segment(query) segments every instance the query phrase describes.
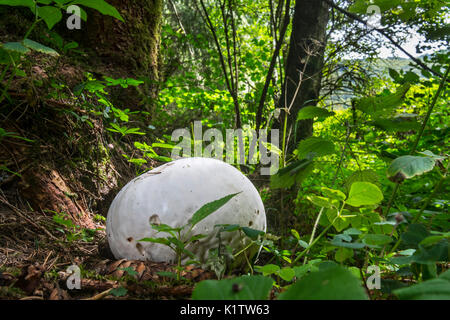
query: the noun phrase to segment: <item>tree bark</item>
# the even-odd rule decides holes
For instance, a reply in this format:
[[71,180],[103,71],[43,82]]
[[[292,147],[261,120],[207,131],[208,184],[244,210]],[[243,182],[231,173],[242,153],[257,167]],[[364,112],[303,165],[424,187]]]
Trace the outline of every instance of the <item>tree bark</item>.
[[303,107],[317,104],[321,87],[322,71],[324,60],[324,52],[326,44],[326,28],[328,21],[328,13],[329,7],[324,1],[312,0],[297,0],[296,2],[288,55],[285,70],[285,78],[281,98],[279,103],[279,107],[289,109],[289,112],[283,112],[279,119],[274,125],[275,128],[283,129],[285,118],[283,117],[287,116],[287,131],[290,137],[287,149],[291,152],[297,142],[312,135],[312,129],[313,121],[311,120],[296,122],[298,111]]
[[121,67],[125,67],[130,71],[134,72],[137,76],[148,76],[152,80],[158,80],[160,36],[162,17],[163,0],[112,0],[108,2],[118,9],[125,21],[125,24],[109,16],[103,15],[96,11],[92,11],[88,18],[86,30],[82,30],[90,47],[95,49],[99,56],[107,59],[109,63],[115,63]]

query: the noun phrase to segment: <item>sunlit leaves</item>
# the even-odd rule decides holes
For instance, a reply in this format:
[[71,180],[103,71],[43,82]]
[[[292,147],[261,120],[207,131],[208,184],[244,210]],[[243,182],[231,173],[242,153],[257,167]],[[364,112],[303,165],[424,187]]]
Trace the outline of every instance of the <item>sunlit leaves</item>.
[[380,186],[378,176],[376,172],[370,169],[365,169],[367,170],[356,171],[349,176],[346,180],[344,184],[345,189],[348,191],[350,190],[351,186],[354,182],[369,182],[378,186]]
[[390,113],[394,111],[396,107],[400,106],[403,101],[405,95],[408,91],[411,85],[407,83],[399,87],[398,87],[395,93],[390,93],[386,95],[381,95],[373,97],[367,97],[357,100],[355,107],[359,110],[374,117],[386,116],[386,113]]
[[297,117],[297,121],[301,120],[318,118],[318,120],[323,120],[329,117],[334,115],[336,113],[326,110],[326,109],[313,106],[306,106],[299,110]]
[[335,147],[334,143],[328,140],[318,137],[311,137],[300,142],[297,149],[298,153],[298,158],[301,159],[307,158],[308,155],[311,155],[315,157],[319,157],[335,153]]
[[350,205],[356,207],[369,205],[373,205],[377,204],[383,200],[383,195],[379,188],[375,185],[371,183],[367,182],[354,182],[351,186],[348,198],[346,202]]

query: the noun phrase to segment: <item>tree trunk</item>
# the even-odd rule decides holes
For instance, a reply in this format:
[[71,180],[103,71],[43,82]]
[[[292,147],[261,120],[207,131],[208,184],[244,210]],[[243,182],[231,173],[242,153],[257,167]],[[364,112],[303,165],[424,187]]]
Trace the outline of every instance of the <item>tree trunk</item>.
[[109,16],[103,15],[96,11],[91,10],[87,23],[87,30],[80,30],[84,33],[90,48],[94,48],[100,57],[107,58],[108,62],[115,63],[120,67],[126,67],[129,71],[134,72],[136,76],[148,76],[152,80],[158,80],[160,33],[162,17],[163,0],[112,0],[108,2],[117,8],[126,22],[123,23]]
[[297,0],[296,2],[288,55],[285,70],[285,79],[283,87],[282,94],[279,104],[279,108],[289,108],[288,114],[282,112],[279,122],[274,124],[274,127],[282,129],[285,121],[284,116],[287,116],[287,132],[290,137],[288,145],[288,152],[294,148],[297,142],[312,135],[312,129],[313,121],[311,120],[296,122],[298,111],[305,106],[316,105],[318,100],[321,86],[322,71],[324,58],[324,53],[326,42],[326,28],[328,20],[328,6],[324,1],[312,0]]

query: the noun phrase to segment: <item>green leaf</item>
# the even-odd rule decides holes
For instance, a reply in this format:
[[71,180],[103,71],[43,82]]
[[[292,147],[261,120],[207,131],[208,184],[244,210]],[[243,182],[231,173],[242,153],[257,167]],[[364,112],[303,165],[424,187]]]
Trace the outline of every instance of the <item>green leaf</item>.
[[35,4],[33,0],[0,0],[0,5],[19,6],[24,6],[32,8],[34,8]]
[[317,157],[321,157],[326,155],[335,153],[335,145],[330,141],[323,139],[319,137],[311,137],[300,142],[297,149],[298,153],[298,158],[303,159],[307,158],[307,156],[311,154]]
[[351,272],[344,268],[336,265],[332,265],[324,269],[308,274],[289,287],[286,291],[280,294],[279,300],[366,300],[368,299],[362,286],[360,280],[355,277]]
[[192,226],[194,226],[201,221],[216,211],[223,206],[234,197],[240,193],[234,193],[236,194],[231,194],[224,197],[218,200],[213,201],[204,205],[198,210],[195,212],[189,222]]
[[439,242],[443,239],[449,238],[449,236],[439,235],[433,235],[435,236],[431,236],[424,239],[419,243],[420,245],[427,246],[435,244]]
[[126,295],[128,291],[127,290],[126,288],[122,287],[117,287],[119,288],[115,288],[108,292],[112,295],[116,297],[121,297]]
[[447,158],[446,156],[441,156],[437,155],[432,152],[428,150],[426,150],[422,152],[417,152],[419,153],[432,158],[435,160],[443,160]]
[[387,173],[389,179],[401,182],[405,179],[408,179],[418,175],[421,175],[433,169],[436,161],[432,157],[428,157],[414,156],[409,155],[405,156],[402,156],[394,160],[388,168]]
[[315,205],[319,207],[331,208],[334,207],[330,199],[313,195],[309,195],[305,197]]
[[295,275],[295,271],[292,268],[288,267],[284,267],[286,268],[282,268],[278,273],[279,276],[284,280],[289,282],[290,280],[291,282]]
[[277,274],[280,270],[280,267],[277,265],[271,264],[267,264],[263,266],[255,266],[255,270],[258,272],[263,273],[264,277],[265,276],[273,274]]
[[44,20],[48,27],[48,29],[52,29],[55,24],[59,22],[62,18],[63,17],[60,9],[52,6],[44,6],[42,7],[38,7],[38,16],[42,18]]
[[380,246],[385,245],[391,242],[392,242],[392,238],[389,236],[381,234],[367,234],[363,236],[362,240],[364,244],[371,245]]
[[19,42],[9,42],[2,44],[2,48],[5,50],[22,54],[25,54],[29,52],[30,50],[21,43]]
[[393,119],[384,119],[380,118],[370,123],[372,125],[388,132],[405,132],[413,130],[416,131],[420,129],[421,124],[418,122],[414,120],[401,118]]
[[340,190],[336,190],[325,187],[322,187],[321,190],[324,195],[329,198],[341,201],[343,201],[346,199],[346,195],[342,192]]
[[192,297],[193,300],[264,300],[268,299],[269,293],[273,285],[273,279],[259,275],[257,276],[242,276],[234,279],[214,280],[206,280],[197,284],[193,292]]
[[277,174],[271,176],[270,180],[271,188],[275,189],[284,188],[288,188],[292,186],[296,183],[299,183],[305,179],[314,169],[314,161],[305,159],[300,159],[290,164],[286,167],[279,170]]
[[336,251],[335,255],[335,259],[336,261],[341,263],[350,258],[353,257],[353,251],[351,248],[341,247]]
[[127,272],[128,275],[134,277],[132,276],[136,276],[140,274],[131,267],[126,267],[128,268],[119,268],[119,270],[123,270],[123,271]]
[[298,240],[300,240],[300,236],[297,230],[293,229],[291,229],[291,234]]
[[400,299],[407,300],[450,300],[450,270],[448,270],[441,274],[438,278],[429,280],[406,288],[402,288],[394,291],[394,292]]
[[98,0],[94,1],[90,0],[77,0],[70,3],[73,4],[77,4],[92,8],[98,11],[104,15],[108,15],[113,17],[123,22],[124,22],[124,20],[116,8],[106,2],[102,0]]
[[340,239],[335,237],[330,243],[331,244],[334,246],[346,248],[355,249],[361,249],[365,247],[366,245],[362,243],[356,242],[347,242],[343,241]]
[[244,233],[247,236],[253,240],[257,240],[258,236],[266,234],[265,233],[265,232],[258,230],[247,227],[242,227],[241,229]]
[[410,83],[406,83],[398,88],[395,93],[391,93],[387,95],[382,95],[374,97],[366,97],[361,99],[356,102],[355,107],[359,110],[372,116],[376,118],[380,116],[386,116],[386,113],[392,113],[396,108],[402,104],[405,95],[410,87]]
[[383,195],[379,188],[375,185],[371,183],[367,182],[354,182],[351,186],[348,198],[346,201],[346,203],[352,206],[357,207],[368,205],[373,205],[377,204],[383,200]]
[[341,217],[336,218],[338,213],[338,210],[335,208],[330,208],[325,211],[327,217],[330,222],[333,222],[333,225],[338,232],[342,231],[343,230],[348,227],[350,223],[349,219]]
[[39,43],[29,39],[25,39],[23,42],[23,45],[33,50],[50,55],[55,56],[59,56],[58,52],[57,52],[51,48],[50,48]]
[[357,171],[356,171],[351,174],[347,179],[344,184],[345,189],[349,192],[351,187],[353,183],[358,181],[361,182],[368,182],[372,183],[378,187],[382,187],[378,179],[378,176],[376,172],[370,169],[365,170]]
[[297,121],[302,120],[309,119],[313,119],[317,117],[320,119],[324,119],[328,117],[332,116],[336,113],[326,110],[326,109],[313,106],[306,106],[299,110],[297,117]]
[[165,238],[143,238],[137,241],[144,242],[148,242],[162,244],[168,246],[172,243],[167,239]]

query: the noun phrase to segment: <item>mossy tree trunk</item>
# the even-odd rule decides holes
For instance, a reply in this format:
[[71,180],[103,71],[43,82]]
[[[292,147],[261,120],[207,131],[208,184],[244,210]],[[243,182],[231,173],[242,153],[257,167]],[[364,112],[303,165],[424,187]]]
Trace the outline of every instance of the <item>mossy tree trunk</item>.
[[126,22],[121,22],[111,17],[102,15],[98,12],[94,12],[88,17],[87,30],[85,30],[89,47],[95,49],[100,56],[106,58],[111,62],[128,68],[138,76],[147,76],[153,80],[158,80],[160,35],[162,16],[163,0],[112,0],[108,2],[117,8]]

